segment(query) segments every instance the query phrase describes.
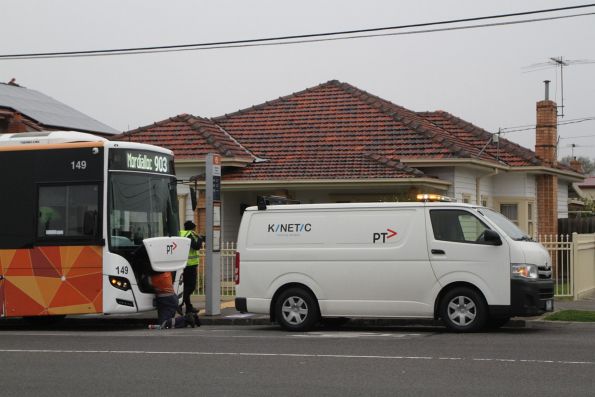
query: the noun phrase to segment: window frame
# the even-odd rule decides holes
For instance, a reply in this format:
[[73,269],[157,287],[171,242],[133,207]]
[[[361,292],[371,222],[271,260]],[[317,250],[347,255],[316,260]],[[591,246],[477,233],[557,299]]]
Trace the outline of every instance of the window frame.
[[[35,189],[36,193],[34,209],[35,213],[34,239],[35,245],[44,246],[83,245],[104,245],[105,241],[102,237],[103,229],[103,219],[102,215],[103,209],[103,185],[101,181],[78,181],[74,182],[62,182],[36,183]],[[97,214],[94,234],[90,235],[78,235],[74,236],[62,235],[51,235],[39,236],[40,207],[41,191],[44,188],[61,187],[68,188],[74,186],[92,186],[97,188]]]
[[[441,236],[437,235],[437,228],[435,228],[435,224],[431,213],[445,212],[458,213],[457,219],[462,215],[467,215],[472,217],[480,224],[484,227],[484,230],[493,230],[479,217],[471,212],[461,208],[433,208],[429,210],[430,223],[432,230],[432,235],[435,241],[445,242],[450,243],[471,244],[480,245],[491,245],[491,242],[472,240],[457,240],[441,238]],[[459,226],[460,230],[458,231],[465,239],[465,233],[462,225],[459,219]],[[481,236],[481,232],[478,236]]]

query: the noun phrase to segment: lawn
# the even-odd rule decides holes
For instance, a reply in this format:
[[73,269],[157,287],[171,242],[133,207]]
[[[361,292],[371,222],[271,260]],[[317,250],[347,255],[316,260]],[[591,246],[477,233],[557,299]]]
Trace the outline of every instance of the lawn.
[[547,315],[543,320],[554,321],[562,321],[585,322],[595,322],[595,311],[571,310],[563,310]]

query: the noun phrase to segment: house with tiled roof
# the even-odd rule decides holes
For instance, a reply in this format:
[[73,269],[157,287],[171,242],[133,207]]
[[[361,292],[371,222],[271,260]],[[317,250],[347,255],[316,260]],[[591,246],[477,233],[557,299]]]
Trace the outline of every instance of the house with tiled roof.
[[68,130],[92,133],[98,135],[108,137],[119,133],[119,131],[61,102],[38,91],[21,86],[13,79],[8,83],[0,83],[0,133],[17,133],[47,130]]
[[580,197],[586,199],[591,200],[595,200],[595,176],[590,176],[584,179],[586,180],[576,184],[577,189],[580,193]]
[[[306,203],[379,201],[411,201],[420,192],[438,193],[455,198],[459,201],[482,204],[501,211],[529,233],[537,233],[539,218],[567,216],[567,185],[582,180],[582,174],[557,162],[550,149],[556,143],[546,140],[537,144],[539,150],[535,152],[490,133],[444,111],[414,112],[345,83],[333,80],[315,87],[232,113],[209,119],[184,114],[127,132],[115,138],[149,143],[170,148],[175,152],[178,178],[186,180],[203,173],[205,157],[208,152],[221,154],[222,160],[222,224],[224,241],[235,240],[242,209],[255,204],[257,195],[277,194]],[[555,118],[555,102],[542,100],[538,105],[538,125],[540,104],[546,102],[547,118],[543,135],[551,140],[551,109]],[[187,187],[179,186],[183,213],[189,218],[193,216],[187,197]],[[540,189],[546,192],[547,200],[541,203]],[[548,221],[540,229],[546,229],[552,221]]]

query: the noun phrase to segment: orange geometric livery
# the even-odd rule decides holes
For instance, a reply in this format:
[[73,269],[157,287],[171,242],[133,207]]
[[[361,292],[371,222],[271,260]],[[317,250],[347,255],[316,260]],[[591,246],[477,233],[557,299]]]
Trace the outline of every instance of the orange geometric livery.
[[28,316],[102,313],[102,248],[98,246],[48,246],[30,249],[0,250],[0,310],[0,316],[13,317]]

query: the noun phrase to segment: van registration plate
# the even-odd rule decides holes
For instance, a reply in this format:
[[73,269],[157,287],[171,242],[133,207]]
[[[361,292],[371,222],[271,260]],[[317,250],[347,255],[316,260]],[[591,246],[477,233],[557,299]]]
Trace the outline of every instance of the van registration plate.
[[553,300],[551,299],[547,300],[546,301],[546,311],[553,311]]

